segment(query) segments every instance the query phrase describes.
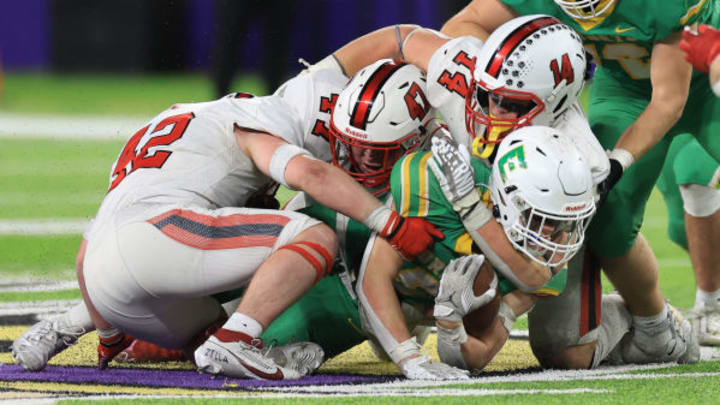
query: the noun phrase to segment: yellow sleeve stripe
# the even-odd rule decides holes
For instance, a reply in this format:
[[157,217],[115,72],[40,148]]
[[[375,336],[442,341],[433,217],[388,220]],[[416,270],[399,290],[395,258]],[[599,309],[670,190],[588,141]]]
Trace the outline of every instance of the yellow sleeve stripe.
[[681,25],[685,25],[693,16],[699,13],[702,9],[707,0],[700,0],[698,3],[688,9],[687,13],[681,18],[680,23]]
[[454,251],[461,255],[466,256],[472,254],[472,247],[473,241],[468,232],[461,234],[456,241]]
[[410,181],[410,164],[412,160],[409,156],[402,160],[402,177],[401,181],[402,189],[402,197],[400,215],[404,216],[408,216],[410,205],[411,196],[410,194],[411,190]]
[[418,216],[423,217],[428,216],[428,203],[429,199],[428,188],[429,188],[427,174],[427,163],[428,159],[433,155],[429,153],[422,157],[419,166],[419,189]]

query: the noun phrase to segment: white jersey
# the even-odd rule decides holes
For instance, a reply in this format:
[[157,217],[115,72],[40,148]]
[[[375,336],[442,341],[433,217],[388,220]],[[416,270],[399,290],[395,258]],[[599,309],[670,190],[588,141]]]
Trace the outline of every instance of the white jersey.
[[178,104],[161,113],[132,136],[112,167],[109,190],[86,236],[89,240],[107,224],[114,220],[115,225],[132,220],[150,218],[169,205],[215,209],[225,207],[242,207],[251,195],[272,181],[256,168],[252,160],[239,149],[234,136],[234,127],[270,133],[307,150],[316,158],[327,161],[331,158],[328,140],[328,124],[332,105],[348,79],[340,73],[330,70],[322,70],[311,73],[303,72],[283,85],[273,96],[255,97],[246,93],[235,93],[211,102]]
[[[457,142],[470,147],[473,140],[467,131],[465,120],[465,98],[473,76],[474,60],[479,53],[483,42],[476,38],[467,36],[453,39],[442,46],[433,54],[428,65],[427,78],[428,82],[427,97],[431,105],[437,109],[447,123],[450,131]],[[551,126],[556,129],[571,136],[574,141],[589,163],[595,184],[599,184],[609,173],[609,162],[604,150],[595,137],[579,102],[567,109]]]

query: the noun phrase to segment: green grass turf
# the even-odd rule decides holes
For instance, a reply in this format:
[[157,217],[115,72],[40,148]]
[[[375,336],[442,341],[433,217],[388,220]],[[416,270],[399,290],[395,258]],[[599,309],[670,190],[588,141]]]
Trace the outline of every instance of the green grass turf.
[[[0,102],[0,112],[88,115],[127,115],[152,116],[175,103],[205,101],[215,98],[209,78],[202,74],[148,75],[83,75],[61,74],[7,73],[4,79],[4,95]],[[237,78],[230,89],[260,94],[264,94],[266,90],[264,83],[255,76],[244,75]]]

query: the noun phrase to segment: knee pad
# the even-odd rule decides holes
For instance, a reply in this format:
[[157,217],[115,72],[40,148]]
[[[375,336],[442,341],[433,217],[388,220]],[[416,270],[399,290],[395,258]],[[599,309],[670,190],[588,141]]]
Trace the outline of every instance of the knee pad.
[[684,210],[690,215],[697,217],[708,217],[715,213],[720,207],[720,190],[697,184],[685,184],[679,186],[683,201]]
[[[278,249],[288,249],[299,254],[307,261],[311,264],[316,271],[316,275],[315,284],[326,275],[330,274],[333,263],[333,257],[325,247],[317,243],[306,241],[300,241],[295,243],[283,246]],[[324,265],[308,251],[312,250],[319,254],[324,259],[325,263]]]

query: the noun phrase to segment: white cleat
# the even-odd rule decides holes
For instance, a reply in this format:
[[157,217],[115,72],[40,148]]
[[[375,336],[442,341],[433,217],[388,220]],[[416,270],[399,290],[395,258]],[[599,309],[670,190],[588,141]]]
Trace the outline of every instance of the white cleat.
[[[194,356],[198,371],[209,374],[240,378],[249,378],[265,380],[298,379],[303,375],[291,367],[283,367],[278,364],[262,350],[263,346],[262,339],[234,332],[235,335],[242,335],[243,340],[235,341],[221,341],[216,335],[212,335],[208,340],[196,349]],[[225,330],[221,329],[217,333]]]
[[667,320],[656,330],[643,331],[636,329],[632,331],[628,339],[623,339],[620,344],[624,344],[622,348],[622,357],[625,363],[643,364],[648,363],[677,362],[683,364],[697,363],[700,358],[700,351],[696,336],[690,322],[682,316],[678,310],[669,304]]
[[273,359],[279,365],[283,367],[290,368],[296,371],[302,376],[313,374],[323,364],[324,358],[324,351],[320,345],[310,342],[297,342],[279,346],[273,346],[267,352],[267,356]]
[[699,308],[695,308],[688,313],[687,317],[693,325],[693,329],[697,335],[698,343],[703,346],[720,346],[720,308],[714,308],[703,307]]
[[65,327],[58,322],[53,322],[45,320],[37,323],[32,326],[16,340],[12,344],[11,351],[15,361],[25,369],[29,371],[39,371],[44,369],[51,358],[77,342],[78,338],[85,334],[85,330],[81,328]]

